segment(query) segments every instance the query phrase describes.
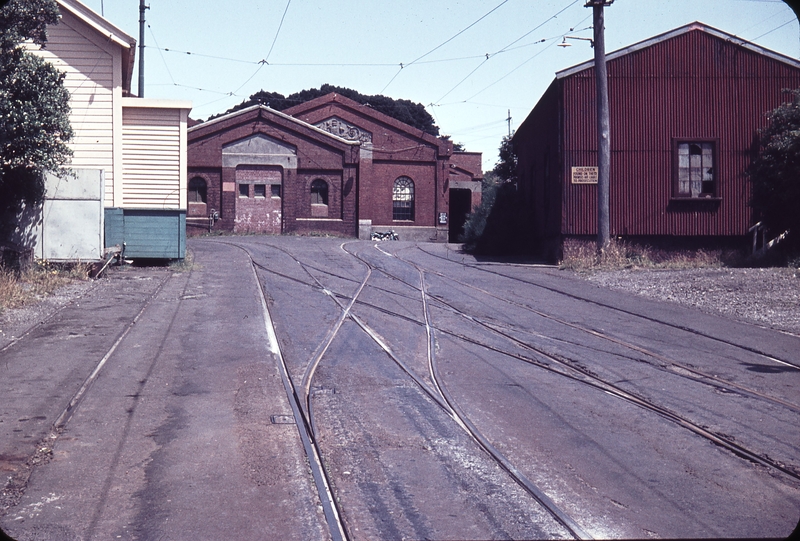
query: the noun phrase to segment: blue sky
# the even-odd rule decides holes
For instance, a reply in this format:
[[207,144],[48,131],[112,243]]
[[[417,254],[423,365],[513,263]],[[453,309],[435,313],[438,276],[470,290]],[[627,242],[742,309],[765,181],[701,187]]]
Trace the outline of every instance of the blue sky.
[[[443,133],[464,144],[467,150],[483,152],[484,170],[493,168],[502,137],[507,134],[509,110],[512,130],[522,122],[553,79],[555,72],[593,58],[589,42],[574,40],[570,48],[557,47],[565,35],[591,37],[591,9],[584,7],[585,0],[404,0],[400,1],[348,0],[147,0],[145,44],[145,97],[193,101],[192,117],[203,119],[226,110],[260,89],[288,94],[327,83],[350,88],[365,94],[383,94],[425,104]],[[607,53],[697,20],[795,59],[800,57],[800,26],[789,6],[780,0],[616,0],[606,11],[606,49]],[[82,0],[86,5],[138,40],[139,0]],[[133,87],[137,92],[137,65]]]

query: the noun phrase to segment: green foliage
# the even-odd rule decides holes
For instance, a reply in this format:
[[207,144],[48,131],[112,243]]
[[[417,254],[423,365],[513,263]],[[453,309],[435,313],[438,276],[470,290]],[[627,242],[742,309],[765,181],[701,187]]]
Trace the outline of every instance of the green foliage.
[[59,16],[58,6],[54,0],[12,0],[0,9],[0,50],[4,52],[17,48],[19,44],[28,39],[32,40],[36,45],[44,45],[47,40],[46,28],[48,24],[57,24]]
[[[408,100],[395,99],[380,95],[364,95],[354,90],[327,84],[323,84],[319,89],[306,89],[285,97],[281,94],[262,90],[254,94],[247,100],[223,113],[228,114],[258,104],[262,104],[276,110],[281,111],[331,93],[336,93],[355,101],[363,105],[367,105],[380,112],[431,135],[439,136],[439,129],[435,124],[432,116],[427,112],[422,104],[412,102]],[[216,115],[209,118],[210,120],[223,115]]]
[[58,10],[54,0],[12,0],[0,12],[0,27],[2,34],[0,41],[0,213],[18,211],[23,203],[32,204],[42,200],[45,172],[57,172],[70,158],[71,152],[67,145],[72,133],[69,121],[69,94],[63,83],[65,75],[39,57],[25,51],[20,45],[21,40],[30,39],[41,45],[46,38],[45,25],[57,23]]
[[464,250],[477,254],[496,255],[520,254],[530,249],[526,236],[528,216],[527,210],[522,206],[517,196],[516,175],[517,157],[512,145],[511,136],[505,136],[499,149],[499,160],[492,171],[485,174],[480,207],[468,216],[464,228]]
[[750,166],[749,173],[752,183],[752,197],[751,204],[756,219],[762,221],[772,236],[776,236],[787,230],[791,231],[785,242],[792,251],[800,250],[800,170],[800,89],[791,91],[792,101],[783,104],[768,114],[769,125],[759,131],[760,141],[759,153]]
[[517,157],[512,144],[513,133],[509,136],[504,136],[499,147],[499,159],[493,171],[501,179],[507,182],[516,182]]
[[493,207],[496,199],[499,186],[496,175],[492,172],[487,172],[484,176],[482,183],[482,194],[480,206],[476,208],[468,215],[464,225],[464,231],[462,240],[466,251],[474,251],[477,249],[486,227],[486,223]]

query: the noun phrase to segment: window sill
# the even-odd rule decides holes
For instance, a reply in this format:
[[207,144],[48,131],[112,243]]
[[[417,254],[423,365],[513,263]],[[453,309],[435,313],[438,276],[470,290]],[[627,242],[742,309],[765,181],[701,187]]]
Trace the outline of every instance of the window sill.
[[722,201],[722,197],[704,197],[674,197],[674,196],[670,198],[670,202],[718,202]]

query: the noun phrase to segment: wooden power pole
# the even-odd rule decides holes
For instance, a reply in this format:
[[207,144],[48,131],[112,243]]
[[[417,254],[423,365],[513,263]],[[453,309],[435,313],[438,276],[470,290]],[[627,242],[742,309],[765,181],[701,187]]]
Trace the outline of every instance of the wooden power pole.
[[597,247],[599,252],[603,252],[608,246],[610,242],[609,189],[610,163],[610,128],[608,94],[608,81],[606,65],[604,37],[604,7],[612,4],[614,0],[587,0],[585,7],[593,7],[594,50],[596,83],[597,119],[598,151],[598,228]]

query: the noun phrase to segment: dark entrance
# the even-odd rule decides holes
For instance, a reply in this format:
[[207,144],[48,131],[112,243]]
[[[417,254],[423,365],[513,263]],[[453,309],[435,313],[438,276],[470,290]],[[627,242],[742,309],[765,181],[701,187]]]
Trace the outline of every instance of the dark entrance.
[[467,216],[471,211],[472,192],[468,189],[451,189],[449,191],[449,208],[450,212],[449,233],[449,242],[460,242],[460,238],[463,233],[463,227]]

